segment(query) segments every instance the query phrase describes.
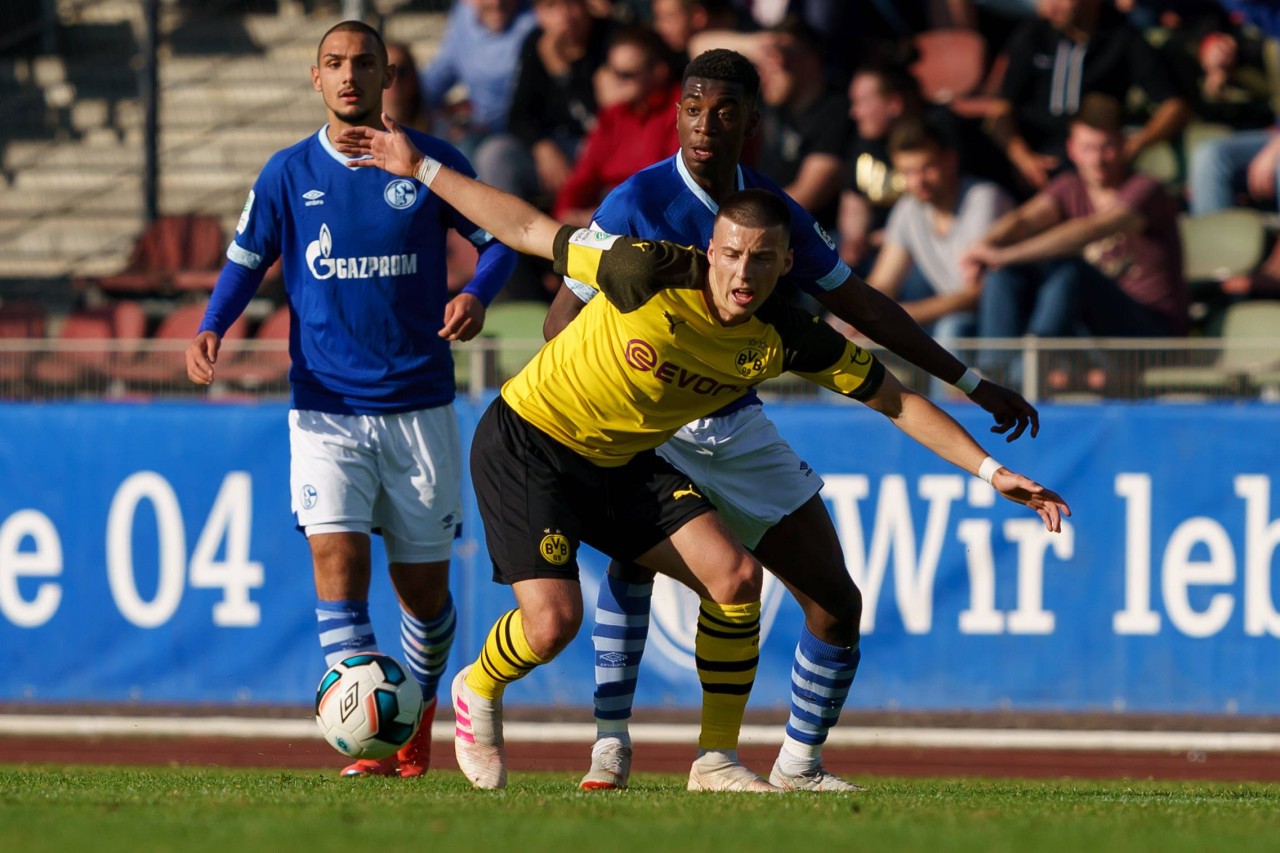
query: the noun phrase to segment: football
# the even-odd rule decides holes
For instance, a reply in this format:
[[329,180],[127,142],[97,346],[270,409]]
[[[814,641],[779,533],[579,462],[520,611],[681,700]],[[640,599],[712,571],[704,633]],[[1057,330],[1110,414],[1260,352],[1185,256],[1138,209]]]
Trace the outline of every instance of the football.
[[341,660],[325,673],[318,686],[315,705],[315,719],[326,740],[342,754],[355,759],[381,759],[393,754],[413,737],[421,720],[424,705],[419,685],[393,657],[377,653],[362,653]]

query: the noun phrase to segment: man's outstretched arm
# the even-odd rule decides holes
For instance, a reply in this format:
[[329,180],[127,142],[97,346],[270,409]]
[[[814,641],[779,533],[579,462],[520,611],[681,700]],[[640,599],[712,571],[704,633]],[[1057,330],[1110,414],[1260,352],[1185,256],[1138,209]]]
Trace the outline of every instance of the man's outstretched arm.
[[521,199],[454,171],[431,158],[425,157],[396,123],[384,113],[382,118],[387,131],[379,131],[366,127],[348,128],[334,142],[339,151],[351,157],[370,157],[350,161],[349,165],[357,167],[376,167],[404,177],[418,179],[470,221],[484,228],[500,241],[520,252],[549,259],[553,257],[554,238],[562,225]]
[[958,387],[993,416],[995,424],[990,431],[1001,434],[1008,433],[1005,440],[1012,441],[1020,437],[1029,427],[1033,438],[1039,434],[1038,411],[1017,392],[984,379],[971,388],[961,384],[962,379],[972,382],[976,374],[970,374],[964,364],[927,334],[896,301],[872,287],[852,273],[843,284],[816,297],[824,307],[875,342],[940,379]]
[[1062,517],[1071,515],[1070,509],[1063,498],[1055,492],[1002,466],[991,457],[961,425],[926,398],[905,388],[891,373],[886,372],[881,385],[871,397],[863,401],[869,407],[883,414],[907,435],[945,460],[985,480],[1005,498],[1028,507],[1040,516],[1047,530],[1058,533],[1061,529]]

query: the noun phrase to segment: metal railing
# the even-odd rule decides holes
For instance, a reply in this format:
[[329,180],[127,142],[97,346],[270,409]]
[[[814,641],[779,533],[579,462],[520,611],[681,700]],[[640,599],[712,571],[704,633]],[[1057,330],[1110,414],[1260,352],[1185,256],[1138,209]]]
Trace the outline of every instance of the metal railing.
[[[1090,402],[1155,399],[1172,402],[1223,400],[1280,401],[1280,340],[1177,339],[1173,340],[1024,338],[1015,340],[964,340],[955,348],[958,356],[991,380],[1016,388],[1032,402]],[[0,401],[209,399],[216,400],[287,400],[289,356],[284,342],[232,341],[224,344],[215,384],[207,389],[194,386],[186,378],[184,352],[188,342],[147,340],[77,341],[0,339]],[[483,337],[454,347],[459,393],[478,397],[500,386],[520,365],[520,357],[540,346],[541,341]],[[904,384],[942,400],[958,398],[958,393],[893,355],[872,347]],[[789,374],[763,383],[759,391],[767,400],[837,399],[819,387]]]

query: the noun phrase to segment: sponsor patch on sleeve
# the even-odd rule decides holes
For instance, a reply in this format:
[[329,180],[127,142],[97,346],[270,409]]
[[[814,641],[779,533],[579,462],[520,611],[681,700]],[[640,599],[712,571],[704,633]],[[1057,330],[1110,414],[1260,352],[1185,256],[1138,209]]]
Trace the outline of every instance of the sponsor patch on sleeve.
[[602,231],[589,228],[580,228],[571,234],[569,240],[570,244],[598,250],[608,250],[619,237],[616,235],[612,235]]
[[249,192],[237,224],[236,231],[237,234],[242,234],[247,227],[252,208],[255,200],[255,194],[252,188]]

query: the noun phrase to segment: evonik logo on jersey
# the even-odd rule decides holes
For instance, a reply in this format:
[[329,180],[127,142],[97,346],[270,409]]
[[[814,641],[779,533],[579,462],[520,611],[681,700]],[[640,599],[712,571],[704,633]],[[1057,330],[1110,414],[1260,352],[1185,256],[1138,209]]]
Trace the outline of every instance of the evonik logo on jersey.
[[641,339],[632,339],[625,344],[624,359],[630,367],[641,372],[650,373],[660,381],[692,392],[696,394],[714,396],[726,391],[731,393],[745,390],[744,386],[723,383],[713,377],[690,370],[671,361],[665,360],[659,363],[657,351],[652,344]]
[[418,253],[387,255],[344,257],[334,257],[333,239],[327,224],[322,224],[318,238],[306,247],[305,260],[313,276],[319,280],[335,277],[342,279],[363,279],[416,274],[418,270]]

